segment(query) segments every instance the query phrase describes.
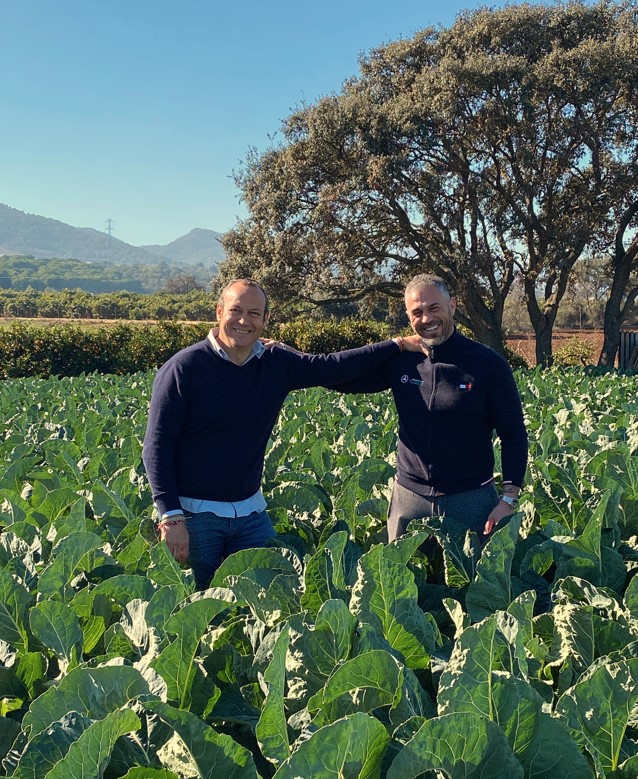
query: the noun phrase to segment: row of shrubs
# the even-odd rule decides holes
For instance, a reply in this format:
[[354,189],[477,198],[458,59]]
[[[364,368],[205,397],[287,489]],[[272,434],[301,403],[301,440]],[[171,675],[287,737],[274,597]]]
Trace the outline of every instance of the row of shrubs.
[[[0,330],[0,379],[34,376],[73,376],[93,372],[119,374],[155,369],[177,351],[205,337],[211,324],[164,322],[153,324],[124,323],[95,325],[64,324],[33,325],[20,321]],[[304,351],[321,353],[341,350],[389,338],[389,327],[382,323],[353,320],[320,322],[300,321],[272,326],[267,335]]]
[[[67,324],[33,325],[20,320],[0,330],[0,379],[34,376],[73,376],[93,372],[119,374],[155,369],[177,351],[205,337],[211,324],[166,322],[150,324],[125,323],[92,325]],[[316,321],[310,319],[272,326],[266,335],[303,351],[314,353],[332,352],[382,340],[391,336],[388,324],[354,320],[332,321]]]
[[75,324],[37,326],[18,322],[6,328],[0,328],[0,379],[34,376],[76,376],[91,372],[118,374],[125,374],[157,367],[179,349],[204,337],[208,330],[207,325],[197,324],[161,323],[152,325],[120,324],[83,327]]
[[[178,350],[205,337],[211,325],[200,323],[161,322],[156,324],[124,324],[82,326],[75,324],[32,325],[21,321],[0,329],[0,379],[34,376],[45,377],[50,375],[71,376],[94,372],[120,374],[155,369]],[[309,318],[273,325],[267,332],[268,336],[310,353],[333,352],[383,340],[394,335],[387,323],[351,319],[333,320],[314,320]],[[584,353],[582,345],[571,343],[563,356],[558,351],[555,361],[558,365],[584,364],[592,358],[591,352]],[[524,358],[508,349],[507,356],[513,368],[528,367]]]

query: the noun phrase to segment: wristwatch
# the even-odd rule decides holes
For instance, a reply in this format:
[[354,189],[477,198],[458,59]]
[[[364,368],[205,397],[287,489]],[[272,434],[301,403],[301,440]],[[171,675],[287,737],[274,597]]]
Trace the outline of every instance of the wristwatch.
[[516,497],[505,495],[501,495],[500,500],[504,502],[510,506],[513,511],[517,511],[519,504],[519,499]]

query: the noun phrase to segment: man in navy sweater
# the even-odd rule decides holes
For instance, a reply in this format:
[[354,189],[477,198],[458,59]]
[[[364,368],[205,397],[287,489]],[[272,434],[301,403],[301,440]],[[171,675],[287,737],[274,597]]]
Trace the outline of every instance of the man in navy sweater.
[[223,558],[238,550],[266,545],[274,531],[260,487],[267,443],[286,396],[291,390],[346,381],[375,370],[404,350],[422,351],[421,337],[398,338],[364,347],[327,355],[302,355],[279,345],[267,350],[260,340],[268,319],[268,299],[262,287],[251,279],[239,279],[225,286],[217,306],[219,330],[200,342],[178,352],[160,368],[155,378],[143,451],[143,458],[159,517],[160,534],[178,563],[190,562],[198,589],[205,589]]
[[[425,353],[397,354],[368,376],[331,387],[344,392],[377,392],[391,388],[399,417],[399,439],[397,455],[397,475],[393,486],[388,513],[388,538],[392,540],[403,534],[412,519],[444,515],[463,527],[475,530],[484,541],[498,522],[518,509],[518,497],[527,466],[527,437],[519,394],[509,364],[494,351],[460,334],[453,324],[456,302],[439,276],[421,274],[408,283],[405,292],[406,311],[411,327],[423,340]],[[500,496],[495,487],[493,433],[500,439],[502,475]]]

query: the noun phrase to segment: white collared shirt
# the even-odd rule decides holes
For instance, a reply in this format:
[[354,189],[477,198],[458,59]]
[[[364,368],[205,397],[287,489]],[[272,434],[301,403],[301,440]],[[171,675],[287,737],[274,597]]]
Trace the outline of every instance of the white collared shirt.
[[[215,351],[219,356],[226,360],[230,361],[230,357],[224,349],[218,340],[213,334],[213,330],[211,329],[207,336]],[[265,351],[265,347],[261,341],[257,340],[254,344],[250,353],[246,359],[241,365],[243,366],[254,357],[261,358]]]

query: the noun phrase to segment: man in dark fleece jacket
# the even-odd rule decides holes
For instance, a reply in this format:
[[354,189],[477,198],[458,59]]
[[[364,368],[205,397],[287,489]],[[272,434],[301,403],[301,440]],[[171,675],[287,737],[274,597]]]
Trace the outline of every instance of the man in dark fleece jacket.
[[217,306],[219,331],[174,355],[159,369],[154,382],[143,452],[143,458],[159,517],[159,533],[178,563],[190,562],[198,589],[205,589],[223,558],[238,550],[265,545],[274,532],[260,485],[267,443],[286,396],[292,390],[353,379],[380,367],[383,363],[404,350],[422,350],[420,337],[398,338],[369,346],[328,355],[301,355],[278,345],[268,350],[260,340],[268,318],[268,300],[263,288],[251,279],[239,279],[225,286]]
[[[331,387],[344,392],[377,392],[391,388],[399,417],[399,439],[397,455],[397,475],[393,486],[388,515],[388,538],[392,540],[403,534],[412,519],[430,516],[446,516],[486,538],[499,521],[518,509],[518,497],[527,466],[527,437],[519,394],[509,365],[496,352],[460,334],[452,323],[457,304],[440,277],[423,274],[414,278],[406,287],[405,300],[407,315],[414,333],[422,337],[426,353],[399,353],[367,376]],[[494,432],[500,438],[502,471],[500,496],[494,484]]]

